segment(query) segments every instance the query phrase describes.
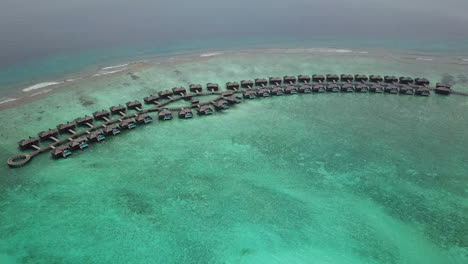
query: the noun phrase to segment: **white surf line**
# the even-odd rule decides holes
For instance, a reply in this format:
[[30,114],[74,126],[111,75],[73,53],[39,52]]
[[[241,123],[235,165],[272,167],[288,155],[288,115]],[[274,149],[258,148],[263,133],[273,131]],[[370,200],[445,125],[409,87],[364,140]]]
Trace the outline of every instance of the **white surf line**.
[[10,102],[15,101],[18,99],[16,98],[7,98],[6,100],[0,101],[0,104],[4,104]]
[[72,82],[85,78],[83,77],[76,77],[78,78],[74,78],[66,79],[65,82]]
[[215,52],[211,53],[204,53],[199,56],[201,57],[209,57],[216,56],[224,54],[223,52]]
[[326,48],[297,48],[293,49],[272,49],[261,52],[265,54],[278,53],[288,54],[293,53],[359,53],[366,54],[369,52],[365,51],[357,52],[350,49],[327,48]]
[[311,48],[306,51],[314,53],[316,52],[321,53],[351,53],[354,51],[349,49],[345,49],[327,48]]
[[296,48],[294,49],[277,49],[272,51],[275,53],[305,53],[303,52],[310,53],[352,53],[355,51],[348,49],[326,48]]
[[63,83],[63,81],[57,82],[53,81],[55,82],[45,82],[36,84],[23,89],[21,90],[24,92],[29,92],[34,90],[41,89],[46,87],[55,85]]
[[129,63],[125,63],[127,64],[123,64],[111,66],[101,68],[101,70],[107,70],[112,69],[125,67],[129,65]]

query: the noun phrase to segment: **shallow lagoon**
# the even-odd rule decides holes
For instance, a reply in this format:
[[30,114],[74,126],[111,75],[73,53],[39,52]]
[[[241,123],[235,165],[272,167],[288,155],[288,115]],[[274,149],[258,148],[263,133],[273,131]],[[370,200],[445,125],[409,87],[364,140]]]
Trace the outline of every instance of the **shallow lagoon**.
[[[47,155],[38,156],[26,167],[19,169],[0,168],[0,260],[7,263],[363,263],[467,263],[467,191],[468,99],[459,95],[422,97],[366,94],[311,94],[269,98],[244,102],[214,116],[152,124],[93,145],[83,153],[77,151],[70,159],[54,161]],[[259,77],[320,73],[351,73],[423,76],[435,82],[445,78],[456,83],[455,88],[466,91],[467,65],[410,59],[392,54],[321,54],[298,52],[276,53],[228,54],[197,60],[155,63],[134,72],[135,78],[127,74],[119,74],[72,83],[56,93],[30,103],[1,111],[2,137],[0,158],[4,160],[15,152],[18,140],[77,117],[162,90],[191,83],[224,82]]]

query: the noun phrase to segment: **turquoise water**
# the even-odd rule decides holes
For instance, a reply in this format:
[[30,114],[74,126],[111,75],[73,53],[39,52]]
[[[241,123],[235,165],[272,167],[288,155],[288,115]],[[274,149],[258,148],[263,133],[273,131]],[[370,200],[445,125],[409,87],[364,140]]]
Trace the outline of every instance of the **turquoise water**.
[[24,86],[53,79],[62,79],[66,76],[75,76],[78,71],[94,71],[100,67],[144,59],[151,57],[165,56],[206,51],[212,50],[258,48],[291,48],[326,47],[358,49],[362,50],[379,48],[380,50],[395,51],[401,53],[410,52],[414,53],[461,56],[468,54],[468,39],[454,39],[442,41],[438,39],[422,38],[389,39],[381,38],[377,39],[362,37],[358,38],[329,36],[313,37],[302,37],[304,38],[281,36],[282,37],[266,36],[258,37],[246,36],[244,37],[233,37],[201,39],[189,39],[181,41],[171,41],[145,42],[83,50],[77,50],[73,52],[52,54],[27,61],[22,61],[12,65],[2,68],[0,72],[0,92],[7,90],[12,87]]
[[[212,116],[150,124],[108,139],[101,144],[92,144],[85,152],[76,152],[67,160],[51,160],[47,153],[34,158],[29,165],[19,169],[0,167],[0,263],[466,263],[468,259],[467,221],[468,129],[468,100],[460,95],[421,97],[377,94],[310,94],[268,98],[244,102]],[[16,151],[16,141],[55,125],[109,106],[140,98],[154,92],[191,83],[223,82],[260,77],[321,73],[352,73],[424,76],[435,82],[450,74],[456,82],[455,89],[468,90],[463,78],[468,72],[466,65],[416,61],[349,54],[232,54],[198,60],[156,64],[135,72],[136,80],[125,74],[77,82],[58,92],[25,105],[3,110],[0,116],[2,141],[0,145],[0,159],[5,160]]]

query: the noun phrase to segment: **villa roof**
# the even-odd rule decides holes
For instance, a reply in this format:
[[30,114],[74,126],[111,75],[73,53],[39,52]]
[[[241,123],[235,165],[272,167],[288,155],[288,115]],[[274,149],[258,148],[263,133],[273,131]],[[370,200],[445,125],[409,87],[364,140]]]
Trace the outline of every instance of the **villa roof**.
[[163,110],[159,111],[158,116],[172,115],[172,112],[167,109],[161,109]]
[[202,86],[199,84],[190,84],[189,86],[189,90],[193,92],[197,91],[200,92],[202,91]]
[[165,91],[161,91],[157,94],[161,97],[168,97],[173,95],[174,93],[172,91],[168,90],[163,90]]
[[282,81],[282,79],[278,77],[270,77],[269,80],[270,84],[278,83],[279,85]]
[[119,127],[126,127],[131,124],[134,124],[135,122],[135,120],[128,118],[129,119],[125,119],[121,121],[119,125],[121,126]]
[[265,86],[268,82],[268,80],[264,78],[258,78],[256,80],[255,78],[255,83],[256,85],[265,84]]
[[77,126],[73,123],[69,122],[66,123],[57,125],[57,129],[61,132],[66,130],[75,129],[76,127]]
[[160,98],[160,96],[158,95],[152,95],[145,97],[144,100],[145,103],[156,103]]
[[140,115],[139,115],[134,119],[138,122],[144,121],[149,118],[150,119],[152,119],[150,115],[145,113]]
[[127,108],[132,109],[140,108],[142,107],[142,103],[140,101],[134,100],[136,101],[128,102],[126,104]]
[[227,88],[239,88],[239,83],[237,82],[227,82],[226,85]]
[[188,108],[184,108],[180,110],[179,113],[180,114],[184,115],[187,114],[191,114],[192,112],[192,110]]
[[387,83],[398,82],[398,78],[395,76],[384,76],[384,81]]
[[39,132],[41,133],[38,133],[39,138],[43,139],[47,139],[51,137],[54,137],[58,135],[58,130],[56,129],[48,129],[50,130]]
[[212,111],[212,108],[208,105],[204,105],[202,106],[201,106],[197,109],[199,112]]
[[59,146],[55,148],[51,151],[51,154],[56,157],[57,156],[61,155],[62,153],[66,151],[70,151],[70,147],[66,145],[62,145],[60,146]]
[[109,112],[105,110],[100,110],[102,111],[97,111],[93,113],[94,118],[96,118],[109,117],[110,113]]
[[335,80],[337,81],[339,80],[339,76],[335,74],[327,74],[326,77],[327,81],[331,81]]
[[30,137],[29,138],[19,141],[18,143],[20,147],[21,148],[25,148],[29,147],[33,145],[37,145],[39,144],[39,140],[38,138]]
[[213,90],[217,91],[219,89],[219,85],[215,83],[208,83],[207,85],[207,89],[209,90]]
[[312,80],[315,81],[323,81],[325,80],[325,76],[323,75],[318,74],[314,74],[313,76],[312,74]]
[[116,113],[122,112],[126,112],[126,108],[125,107],[121,105],[116,105],[118,106],[114,106],[110,107],[110,109],[111,113],[115,114]]
[[73,121],[76,121],[74,122],[80,125],[82,124],[89,123],[93,123],[93,121],[94,121],[92,117],[88,116],[84,116],[84,117],[77,118]]
[[186,89],[182,87],[176,87],[172,88],[173,93],[176,94],[180,94],[184,93],[183,94],[187,93]]
[[354,77],[355,81],[367,81],[368,79],[369,78],[365,75],[361,74],[356,74]]
[[383,81],[383,80],[382,76],[378,75],[370,75],[369,78],[370,81],[372,81],[376,82]]

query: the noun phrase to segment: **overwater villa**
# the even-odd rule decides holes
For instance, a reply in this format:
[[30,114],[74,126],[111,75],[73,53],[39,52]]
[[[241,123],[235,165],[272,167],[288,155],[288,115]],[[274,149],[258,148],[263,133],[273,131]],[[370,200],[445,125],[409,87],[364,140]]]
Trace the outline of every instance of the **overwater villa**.
[[193,117],[193,113],[192,113],[191,109],[187,108],[184,108],[180,110],[178,114],[179,118],[185,119],[189,119]]
[[148,124],[152,122],[153,120],[153,118],[149,115],[145,113],[143,114],[138,115],[135,119],[136,122],[142,124]]
[[167,109],[162,109],[158,114],[158,118],[161,120],[168,121],[166,120],[171,120],[172,118],[172,112]]
[[119,123],[119,127],[125,129],[132,129],[136,127],[136,123],[134,119],[128,118],[123,120]]

